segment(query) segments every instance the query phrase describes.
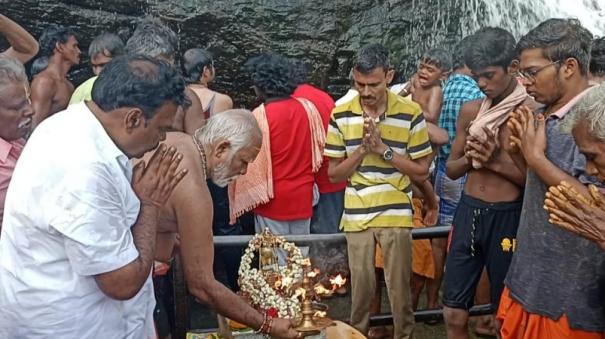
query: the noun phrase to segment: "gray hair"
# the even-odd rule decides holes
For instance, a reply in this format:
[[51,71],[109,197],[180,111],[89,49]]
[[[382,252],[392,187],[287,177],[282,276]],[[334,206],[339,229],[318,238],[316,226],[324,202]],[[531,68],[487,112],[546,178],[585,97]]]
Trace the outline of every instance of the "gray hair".
[[[115,57],[124,53],[124,44],[120,37],[112,33],[105,32],[94,38],[89,47],[88,53],[90,58],[92,58],[97,55],[101,54],[107,57]],[[109,55],[105,54],[108,53]]]
[[126,52],[129,54],[138,54],[154,58],[161,56],[164,56],[173,60],[176,52],[178,38],[175,32],[165,25],[158,19],[144,19],[137,27],[135,31],[126,44]]
[[203,145],[212,145],[218,142],[225,140],[229,141],[231,145],[233,154],[251,143],[254,137],[261,138],[262,133],[258,124],[252,113],[248,110],[244,109],[231,109],[212,116],[206,122],[206,124],[195,132],[195,138]]
[[605,84],[594,87],[586,93],[565,117],[561,125],[561,129],[564,133],[571,134],[572,130],[581,122],[584,121],[587,123],[589,135],[601,141],[605,142]]
[[0,55],[0,88],[4,87],[5,85],[12,84],[16,82],[20,82],[27,83],[28,80],[23,64],[18,61],[17,60],[7,56]]

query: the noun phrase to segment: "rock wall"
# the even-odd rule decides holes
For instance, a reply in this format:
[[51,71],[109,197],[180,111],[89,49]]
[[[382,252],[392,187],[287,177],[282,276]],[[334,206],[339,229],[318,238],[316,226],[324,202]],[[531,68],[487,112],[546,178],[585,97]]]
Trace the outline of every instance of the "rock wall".
[[[133,31],[137,21],[144,16],[158,17],[179,34],[179,54],[192,47],[206,47],[214,53],[217,76],[214,88],[233,96],[237,106],[248,107],[253,101],[249,78],[240,71],[242,64],[251,56],[262,51],[273,51],[304,60],[311,65],[310,81],[337,97],[345,92],[348,86],[348,73],[353,55],[360,46],[370,42],[381,42],[391,50],[399,79],[407,78],[413,71],[419,55],[429,47],[451,48],[464,31],[464,18],[472,14],[466,0],[237,0],[219,1],[197,0],[86,0],[1,0],[3,13],[26,27],[35,37],[39,37],[43,29],[51,22],[76,28],[83,52],[87,50],[90,40],[103,31]],[[75,83],[80,83],[91,75],[88,57],[83,54],[81,65],[74,68],[70,76]]]

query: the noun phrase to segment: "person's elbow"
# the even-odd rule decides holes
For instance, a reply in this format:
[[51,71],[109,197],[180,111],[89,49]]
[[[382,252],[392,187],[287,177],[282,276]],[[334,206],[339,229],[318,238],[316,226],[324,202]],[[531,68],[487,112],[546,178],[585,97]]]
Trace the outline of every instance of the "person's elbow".
[[214,288],[212,285],[216,281],[213,276],[211,277],[205,277],[201,279],[193,279],[191,280],[187,279],[187,287],[190,294],[203,303],[213,307],[214,304],[211,292]]
[[450,161],[447,161],[446,164],[446,176],[452,180],[456,180],[461,177],[464,173],[459,173],[461,172],[457,171],[456,170]]
[[123,301],[131,299],[136,296],[139,291],[141,290],[142,286],[131,284],[131,286],[127,286],[120,284],[112,284],[110,283],[106,284],[100,283],[97,279],[97,283],[102,292],[107,296],[113,299]]

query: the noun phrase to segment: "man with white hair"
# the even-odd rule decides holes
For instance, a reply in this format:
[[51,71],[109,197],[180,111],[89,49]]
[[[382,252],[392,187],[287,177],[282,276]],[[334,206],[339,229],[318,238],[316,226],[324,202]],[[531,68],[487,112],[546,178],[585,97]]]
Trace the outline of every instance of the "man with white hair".
[[162,209],[161,216],[160,232],[164,232],[157,241],[156,260],[167,261],[172,253],[176,233],[180,238],[180,253],[184,267],[188,289],[191,294],[223,315],[273,337],[284,338],[297,338],[298,334],[287,319],[271,319],[255,310],[241,298],[215,279],[213,272],[214,251],[212,230],[213,212],[212,199],[205,181],[210,180],[220,187],[225,187],[237,177],[246,173],[248,164],[256,158],[262,142],[261,131],[252,114],[246,110],[229,110],[213,116],[193,136],[179,132],[167,133],[165,144],[179,149],[183,155],[181,166],[190,172],[177,187]]
[[[545,208],[550,214],[551,223],[555,224],[597,243],[605,252],[605,196],[593,185],[589,185],[589,197],[579,193],[568,183],[564,181],[552,188],[546,193]],[[605,181],[605,83],[589,91],[569,114],[561,127],[564,132],[572,134],[580,152],[586,156],[586,174],[598,177],[600,181]]]
[[18,61],[8,56],[0,55],[0,229],[3,218],[4,204],[9,184],[17,161],[25,143],[24,137],[30,132],[33,112],[29,96],[29,85],[23,65]]

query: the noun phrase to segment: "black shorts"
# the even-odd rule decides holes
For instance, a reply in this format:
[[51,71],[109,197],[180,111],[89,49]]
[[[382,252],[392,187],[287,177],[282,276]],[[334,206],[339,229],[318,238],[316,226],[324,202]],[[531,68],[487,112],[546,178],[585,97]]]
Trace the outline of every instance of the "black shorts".
[[448,307],[468,310],[473,306],[475,291],[483,269],[485,265],[489,278],[491,304],[494,312],[497,308],[503,288],[503,283],[511,261],[516,245],[516,235],[522,208],[522,201],[497,203],[490,203],[468,196],[463,193],[457,208],[453,221],[451,239],[446,260],[443,287],[443,304]]

